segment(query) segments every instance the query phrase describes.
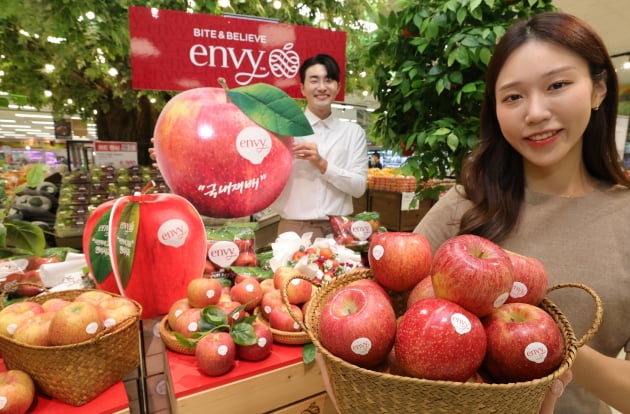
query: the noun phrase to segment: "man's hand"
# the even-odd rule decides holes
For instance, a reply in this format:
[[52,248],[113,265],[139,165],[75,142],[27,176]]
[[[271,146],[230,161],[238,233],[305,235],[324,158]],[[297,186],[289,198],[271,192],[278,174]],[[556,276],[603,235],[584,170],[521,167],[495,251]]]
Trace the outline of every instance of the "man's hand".
[[318,151],[317,144],[313,142],[302,142],[300,143],[294,143],[293,148],[294,156],[299,159],[307,160],[308,161],[323,174],[326,172],[327,166],[327,160],[322,158]]

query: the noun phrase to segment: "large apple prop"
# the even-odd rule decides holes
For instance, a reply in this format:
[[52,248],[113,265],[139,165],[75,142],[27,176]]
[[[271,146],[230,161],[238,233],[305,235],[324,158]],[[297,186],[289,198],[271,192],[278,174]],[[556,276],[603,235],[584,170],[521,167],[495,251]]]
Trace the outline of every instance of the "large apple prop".
[[137,301],[143,307],[142,318],[144,319],[168,313],[170,305],[187,294],[187,287],[190,281],[203,275],[206,259],[207,244],[204,224],[198,212],[190,202],[178,195],[157,193],[158,194],[137,194],[118,198],[114,204],[110,215],[108,239],[111,263],[118,289],[126,296]]
[[33,381],[29,375],[23,371],[19,370],[9,370],[0,372],[0,412],[4,413],[19,414],[23,414],[27,412],[31,406],[35,398],[35,386]]
[[535,305],[539,305],[548,290],[548,275],[544,266],[538,259],[518,254],[513,251],[506,251],[512,263],[513,267],[514,282],[509,297],[506,301],[506,303],[520,302]]
[[[173,192],[186,198],[204,215],[220,218],[230,218],[247,216],[265,209],[280,195],[291,173],[293,160],[292,138],[282,138],[273,134],[292,136],[312,134],[312,129],[295,103],[282,91],[269,85],[257,84],[225,92],[222,88],[196,88],[185,91],[172,98],[161,111],[154,130],[154,140],[156,159],[166,183]],[[301,132],[294,127],[302,118],[307,124],[307,131]]]
[[341,287],[325,303],[320,316],[319,325],[319,332],[321,343],[328,351],[350,363],[367,368],[374,367],[386,359],[393,345],[396,334],[396,316],[392,305],[379,288],[366,285],[354,285]]
[[520,303],[507,303],[497,309],[483,319],[487,337],[487,351],[483,366],[493,379],[498,382],[510,382],[527,381],[543,377],[554,371],[562,361],[564,353],[564,339],[557,325],[551,316],[541,308],[530,304]]
[[453,237],[444,242],[435,252],[432,265],[432,284],[436,297],[443,298],[454,302],[480,317],[487,315],[506,301],[512,288],[513,282],[513,267],[507,254],[500,246],[485,238],[474,235],[467,234]]
[[428,275],[431,269],[432,251],[430,244],[425,237],[417,233],[399,232],[385,232],[374,235],[370,244],[368,255],[369,264],[375,279],[383,286],[395,291],[406,291],[412,289],[417,283]]
[[398,363],[405,372],[415,377],[433,380],[446,380],[464,382],[472,376],[482,364],[486,350],[486,334],[479,318],[455,303],[439,298],[425,298],[415,303],[404,313],[399,322],[394,349]]
[[82,245],[88,267],[90,274],[98,288],[112,293],[121,294],[116,283],[111,263],[108,239],[109,225],[111,210],[116,200],[112,199],[100,204],[89,216],[85,224],[82,239]]

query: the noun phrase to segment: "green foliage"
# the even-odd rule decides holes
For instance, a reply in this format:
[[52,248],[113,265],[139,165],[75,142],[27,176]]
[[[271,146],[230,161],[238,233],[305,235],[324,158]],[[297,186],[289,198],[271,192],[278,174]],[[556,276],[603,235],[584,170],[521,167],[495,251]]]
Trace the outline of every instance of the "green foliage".
[[554,9],[550,0],[524,0],[511,2],[506,0],[404,0],[395,5],[397,11],[378,17],[379,30],[370,44],[364,62],[373,73],[372,90],[380,105],[373,120],[371,133],[379,143],[398,152],[408,151],[414,153],[403,167],[405,173],[414,175],[421,181],[455,175],[459,172],[462,160],[478,140],[479,115],[484,89],[485,71],[497,40],[514,21],[540,12]]
[[21,220],[10,217],[11,207],[16,194],[18,194],[26,188],[35,188],[43,182],[45,177],[44,165],[38,163],[32,166],[28,171],[26,177],[26,183],[17,187],[12,193],[6,193],[3,179],[0,179],[0,203],[2,206],[0,213],[0,257],[4,258],[17,255],[25,255],[42,256],[46,245],[45,236],[43,230],[38,226],[28,221]]

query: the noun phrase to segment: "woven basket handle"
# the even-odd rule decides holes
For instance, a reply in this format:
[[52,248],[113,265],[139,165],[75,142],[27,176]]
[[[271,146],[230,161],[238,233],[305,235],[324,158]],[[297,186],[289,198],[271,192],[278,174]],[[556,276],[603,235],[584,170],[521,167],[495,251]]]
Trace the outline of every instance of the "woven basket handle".
[[290,303],[288,299],[287,289],[289,285],[293,280],[298,279],[302,279],[307,281],[312,284],[316,287],[320,287],[322,285],[312,278],[301,274],[297,274],[297,275],[290,277],[285,281],[281,287],[281,295],[284,303],[288,311],[291,316],[300,326],[303,331],[307,333],[309,332],[304,322],[303,318],[299,318],[291,308]]
[[603,318],[603,305],[600,297],[593,289],[583,284],[571,282],[562,283],[551,286],[547,291],[547,293],[556,290],[564,288],[579,288],[587,292],[591,296],[595,303],[596,308],[594,321],[591,327],[576,343],[577,347],[581,347],[592,338],[599,328]]
[[13,291],[17,289],[18,286],[33,286],[41,289],[43,294],[49,290],[43,285],[31,282],[9,282],[4,285],[0,294],[0,310],[4,309],[4,304],[6,295]]

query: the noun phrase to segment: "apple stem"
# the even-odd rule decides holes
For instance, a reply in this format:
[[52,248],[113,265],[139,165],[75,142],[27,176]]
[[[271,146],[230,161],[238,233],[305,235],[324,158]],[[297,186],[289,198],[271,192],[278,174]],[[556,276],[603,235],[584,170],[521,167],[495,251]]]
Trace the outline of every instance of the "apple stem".
[[140,194],[145,194],[153,188],[154,188],[156,184],[154,180],[152,180],[149,182],[141,189]]
[[226,103],[230,103],[232,102],[228,93],[229,92],[229,88],[225,79],[226,78],[221,77],[219,79],[218,77],[218,82],[224,90],[226,94]]

